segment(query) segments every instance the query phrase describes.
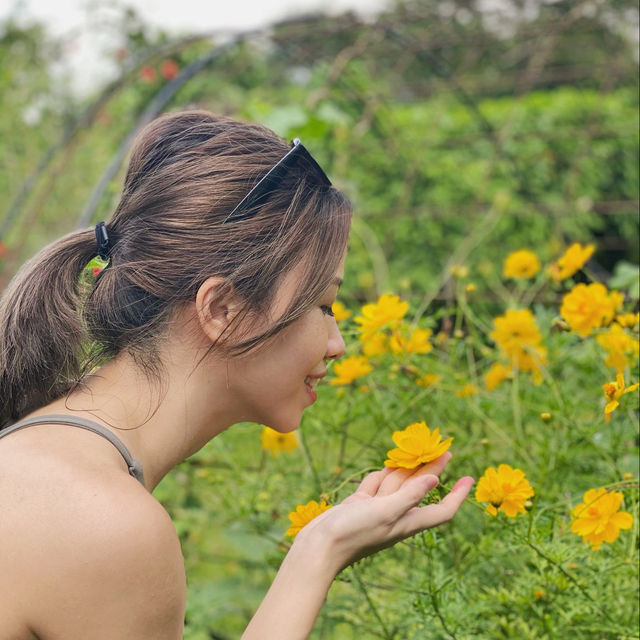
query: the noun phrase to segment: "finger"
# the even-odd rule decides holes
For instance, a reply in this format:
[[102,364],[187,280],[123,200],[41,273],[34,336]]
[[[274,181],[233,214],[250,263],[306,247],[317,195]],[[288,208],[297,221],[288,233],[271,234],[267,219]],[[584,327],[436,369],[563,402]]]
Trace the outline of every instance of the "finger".
[[407,511],[419,504],[426,494],[433,489],[437,485],[439,481],[438,477],[432,474],[422,474],[414,477],[407,481],[396,491],[392,495],[384,496],[381,504],[388,517],[390,522],[396,522],[400,519],[403,519]]
[[436,459],[417,468],[411,469],[397,468],[388,476],[384,480],[381,484],[377,494],[381,496],[389,495],[397,491],[405,482],[414,477],[425,475],[439,475],[444,469],[453,455],[449,452],[445,452]]
[[443,472],[449,461],[453,456],[446,450],[440,457],[435,459],[421,467],[419,471],[423,471],[426,473],[431,473],[435,476],[439,476]]
[[413,475],[415,471],[414,469],[397,468],[392,468],[388,474],[384,478],[380,485],[376,494],[378,496],[387,496],[397,492],[404,483]]
[[393,469],[386,467],[381,470],[369,473],[363,479],[358,487],[357,492],[366,493],[372,496],[376,494],[385,477],[391,473]]
[[468,495],[475,481],[472,477],[462,477],[454,486],[441,502],[410,510],[402,520],[398,522],[399,533],[404,537],[412,535],[426,529],[434,527],[449,521],[452,519]]

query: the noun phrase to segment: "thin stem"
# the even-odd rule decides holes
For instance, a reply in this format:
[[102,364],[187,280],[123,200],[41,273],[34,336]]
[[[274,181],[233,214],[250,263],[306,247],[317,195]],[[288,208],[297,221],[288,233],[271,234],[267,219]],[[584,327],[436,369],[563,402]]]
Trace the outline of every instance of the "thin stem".
[[308,465],[313,477],[316,491],[319,495],[322,491],[322,484],[318,473],[313,462],[310,452],[306,444],[305,439],[303,435],[303,431],[299,429],[299,438],[301,449],[303,453],[304,458]]
[[388,640],[393,640],[393,634],[391,634],[381,617],[375,605],[370,596],[367,588],[362,579],[356,566],[351,566],[351,571],[358,585],[360,590],[364,596],[374,616],[378,622],[384,633],[384,637]]

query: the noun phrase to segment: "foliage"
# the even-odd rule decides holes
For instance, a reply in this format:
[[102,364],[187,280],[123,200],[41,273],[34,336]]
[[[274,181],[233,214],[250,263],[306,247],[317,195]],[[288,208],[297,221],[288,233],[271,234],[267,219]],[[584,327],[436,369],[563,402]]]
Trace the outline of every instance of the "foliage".
[[[623,396],[610,422],[605,422],[603,384],[616,377],[615,371],[603,364],[607,353],[596,340],[602,329],[583,339],[558,323],[558,294],[572,290],[575,280],[553,283],[547,266],[528,282],[502,283],[503,307],[532,310],[549,356],[540,383],[516,369],[493,390],[485,390],[484,375],[502,354],[489,335],[493,320],[466,289],[473,276],[457,277],[452,304],[425,315],[420,324],[433,329],[432,350],[427,353],[389,352],[370,358],[373,370],[344,387],[327,385],[320,390],[318,404],[303,417],[299,449],[273,457],[260,447],[260,430],[254,425],[240,425],[222,434],[161,484],[157,494],[176,519],[184,548],[192,596],[185,638],[198,638],[200,630],[236,638],[259,601],[288,546],[287,515],[298,504],[327,498],[332,505],[348,495],[367,471],[382,467],[395,431],[421,419],[454,440],[450,450],[455,455],[432,500],[444,495],[459,475],[472,474],[478,480],[488,468],[507,464],[523,470],[534,494],[524,505],[524,514],[485,515],[485,505],[470,498],[451,524],[422,534],[343,571],[331,591],[312,638],[550,638],[627,638],[637,633],[638,523],[637,516],[638,488],[637,393]],[[622,531],[618,539],[596,551],[571,531],[572,511],[591,488],[602,488],[624,496],[623,510],[634,515],[633,531]],[[342,322],[351,354],[359,354],[363,348],[353,317]],[[441,374],[441,381],[425,388],[416,382],[425,371]],[[629,384],[638,380],[638,358],[629,358],[626,371]],[[477,391],[462,399],[455,393],[471,382]],[[638,339],[638,325],[625,330],[632,341]],[[218,596],[213,614],[208,597],[212,588]],[[205,612],[212,614],[202,627]]]

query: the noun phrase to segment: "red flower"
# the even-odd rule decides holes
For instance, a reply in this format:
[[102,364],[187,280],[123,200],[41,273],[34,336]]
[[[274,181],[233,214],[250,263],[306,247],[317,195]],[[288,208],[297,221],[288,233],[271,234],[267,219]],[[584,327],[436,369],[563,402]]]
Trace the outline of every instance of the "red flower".
[[179,66],[173,59],[168,59],[163,61],[161,65],[161,74],[165,79],[170,80],[174,78],[178,75],[179,71]]
[[156,73],[152,66],[145,66],[140,70],[139,75],[140,79],[144,82],[149,84],[153,82],[156,77]]

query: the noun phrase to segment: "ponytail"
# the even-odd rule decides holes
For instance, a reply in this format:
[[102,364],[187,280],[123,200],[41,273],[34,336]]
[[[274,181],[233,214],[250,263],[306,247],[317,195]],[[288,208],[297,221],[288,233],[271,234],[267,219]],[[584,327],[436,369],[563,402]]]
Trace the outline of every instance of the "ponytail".
[[0,298],[0,429],[16,421],[21,417],[61,396],[79,379],[83,365],[82,351],[87,342],[87,335],[81,315],[80,273],[96,253],[96,242],[93,229],[70,234],[44,248],[21,268]]

